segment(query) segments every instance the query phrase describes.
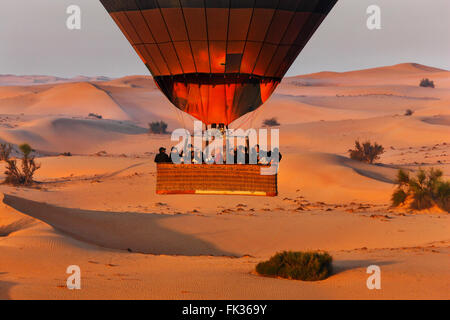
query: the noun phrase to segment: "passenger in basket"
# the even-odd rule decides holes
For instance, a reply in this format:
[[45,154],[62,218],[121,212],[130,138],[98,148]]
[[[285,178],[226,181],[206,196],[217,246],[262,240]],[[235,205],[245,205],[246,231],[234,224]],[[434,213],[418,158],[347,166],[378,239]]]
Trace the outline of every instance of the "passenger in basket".
[[160,147],[159,149],[159,153],[155,156],[154,162],[157,163],[171,163],[171,160],[169,156],[167,155],[166,150],[164,147]]

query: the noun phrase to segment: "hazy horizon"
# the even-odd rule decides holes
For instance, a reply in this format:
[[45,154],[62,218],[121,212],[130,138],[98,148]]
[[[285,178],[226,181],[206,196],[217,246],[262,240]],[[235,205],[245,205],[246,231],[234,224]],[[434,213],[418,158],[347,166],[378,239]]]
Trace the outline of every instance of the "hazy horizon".
[[[70,76],[60,76],[52,74],[18,74],[4,73],[0,73],[0,76],[28,77],[54,77],[69,80],[75,79],[79,77],[94,78],[99,78],[104,77],[110,79],[117,79],[125,77],[142,76],[153,77],[148,70],[147,72],[143,73],[133,73],[116,76],[106,76],[102,74],[90,75],[85,75],[81,74]],[[288,78],[293,77],[302,76],[310,74],[314,74],[324,72],[333,72],[342,73],[356,71],[363,71],[363,70],[380,68],[394,66],[404,64],[416,64],[423,65],[423,64],[418,63],[414,62],[401,62],[394,65],[383,65],[365,68],[341,71],[325,70],[310,73],[298,74],[288,74],[283,78]],[[443,70],[444,71],[450,71],[450,70],[444,69],[431,65],[424,65],[425,66]]]
[[[8,45],[0,46],[0,74],[25,75],[45,75],[69,78],[80,76],[103,76],[115,78],[131,75],[151,75],[98,0],[36,0],[31,3],[27,0],[16,0],[3,3],[0,13],[0,42]],[[425,3],[419,0],[398,0],[394,3],[388,0],[339,0],[338,3],[297,59],[286,76],[291,76],[326,71],[342,72],[405,63],[417,63],[450,71],[450,19],[445,18],[450,9],[450,0],[433,0]],[[68,30],[65,23],[68,16],[65,9],[72,4],[81,6],[82,13],[82,30]],[[382,30],[369,31],[366,26],[367,15],[366,8],[373,4],[381,6]]]

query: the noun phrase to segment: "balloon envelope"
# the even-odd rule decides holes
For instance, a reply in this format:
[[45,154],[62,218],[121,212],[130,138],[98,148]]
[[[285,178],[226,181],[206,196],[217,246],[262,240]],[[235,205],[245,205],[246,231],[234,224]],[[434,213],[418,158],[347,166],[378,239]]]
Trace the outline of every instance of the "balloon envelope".
[[291,65],[338,0],[100,0],[153,75],[155,81],[161,90],[176,107],[192,115],[206,124],[220,123],[228,124],[245,114],[258,108],[269,98]]

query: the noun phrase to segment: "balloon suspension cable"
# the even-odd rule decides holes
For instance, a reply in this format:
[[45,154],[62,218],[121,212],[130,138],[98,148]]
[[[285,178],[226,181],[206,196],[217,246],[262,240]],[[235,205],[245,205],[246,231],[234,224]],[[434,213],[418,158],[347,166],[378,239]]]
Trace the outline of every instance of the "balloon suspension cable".
[[176,106],[176,113],[178,120],[179,124],[184,128],[182,129],[186,129],[186,127],[183,115],[183,111],[182,111],[178,108]]

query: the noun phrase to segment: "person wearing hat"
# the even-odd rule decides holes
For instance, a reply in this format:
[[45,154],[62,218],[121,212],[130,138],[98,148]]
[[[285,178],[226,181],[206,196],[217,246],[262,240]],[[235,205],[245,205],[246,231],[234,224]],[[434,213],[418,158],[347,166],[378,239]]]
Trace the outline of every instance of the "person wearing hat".
[[164,147],[160,147],[162,148],[159,148],[159,154],[156,155],[155,158],[154,162],[157,163],[170,163],[171,161],[169,157],[166,152],[166,149]]

